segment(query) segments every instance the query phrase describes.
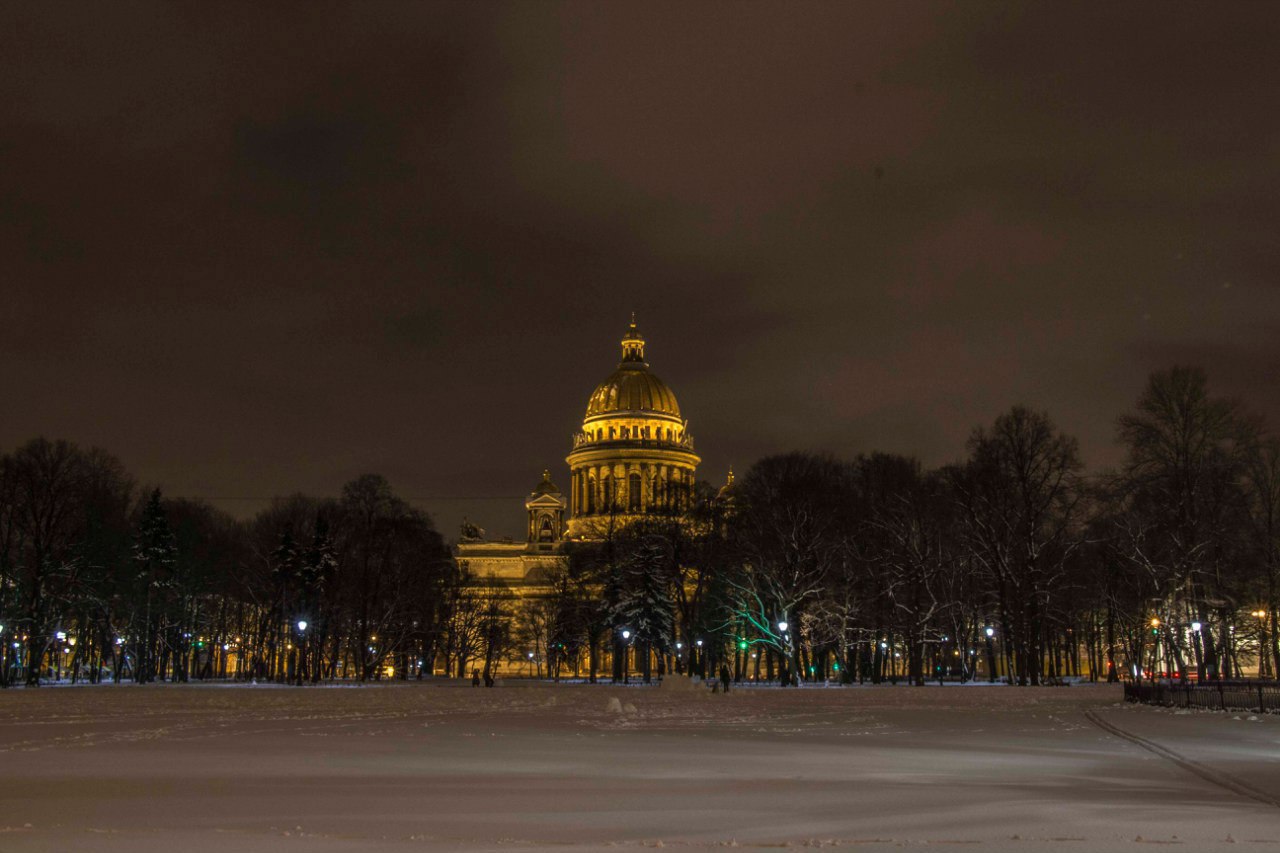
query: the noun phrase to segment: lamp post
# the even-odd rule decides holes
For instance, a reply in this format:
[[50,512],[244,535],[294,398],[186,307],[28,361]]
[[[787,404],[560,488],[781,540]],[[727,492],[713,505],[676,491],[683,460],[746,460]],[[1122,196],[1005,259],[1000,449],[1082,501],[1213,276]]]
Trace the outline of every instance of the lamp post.
[[1258,678],[1270,677],[1270,672],[1266,623],[1267,611],[1259,608],[1251,613],[1258,621],[1259,642],[1258,665]]
[[798,683],[799,673],[792,673],[792,647],[788,632],[789,624],[785,616],[777,622],[777,627],[782,636],[783,642],[783,669],[781,680],[783,686],[788,686],[793,683]]
[[295,669],[296,676],[296,685],[301,686],[303,683],[307,657],[306,652],[306,637],[305,633],[309,623],[304,619],[299,619],[296,624],[298,636],[297,646],[298,650],[297,665]]
[[1197,670],[1197,680],[1204,680],[1204,671],[1201,634],[1202,624],[1198,621],[1192,621],[1189,626],[1192,634],[1191,638],[1191,642]]
[[1153,648],[1152,652],[1151,679],[1154,681],[1158,680],[1158,674],[1160,670],[1161,645],[1160,640],[1160,627],[1162,623],[1159,617],[1153,616],[1150,621]]
[[622,667],[624,684],[629,684],[629,642],[633,633],[628,629],[624,628],[620,631],[622,639]]
[[995,628],[987,625],[984,629],[987,657],[987,661],[989,672],[989,683],[994,683],[996,679],[996,659],[994,651],[994,640]]
[[705,661],[702,654],[702,649],[705,642],[701,639],[697,639],[695,643],[696,647],[696,651],[694,652],[695,664],[698,673],[701,678],[705,678]]
[[63,657],[63,645],[67,638],[66,632],[60,630],[55,632],[55,642],[53,651],[54,665],[54,681],[60,680]]

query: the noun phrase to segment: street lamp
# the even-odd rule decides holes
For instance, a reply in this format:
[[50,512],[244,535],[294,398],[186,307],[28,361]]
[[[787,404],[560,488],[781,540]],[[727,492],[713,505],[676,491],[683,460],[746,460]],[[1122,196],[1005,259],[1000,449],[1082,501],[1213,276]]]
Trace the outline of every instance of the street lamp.
[[296,670],[295,675],[296,684],[300,687],[303,683],[307,660],[305,637],[305,632],[308,626],[308,622],[304,619],[300,619],[296,622],[296,626],[299,637],[295,665]]
[[789,624],[786,620],[778,621],[778,626],[779,630],[785,634],[788,630]]
[[623,640],[622,653],[622,668],[624,680],[624,684],[629,683],[629,643],[632,633],[629,629],[623,628],[620,633]]
[[988,638],[993,638],[995,631],[993,627],[989,626],[985,628],[985,633]]
[[1252,615],[1259,620],[1259,635],[1258,678],[1266,677],[1269,673],[1268,658],[1268,644],[1266,626],[1265,620],[1268,615],[1266,609],[1259,609],[1251,612]]

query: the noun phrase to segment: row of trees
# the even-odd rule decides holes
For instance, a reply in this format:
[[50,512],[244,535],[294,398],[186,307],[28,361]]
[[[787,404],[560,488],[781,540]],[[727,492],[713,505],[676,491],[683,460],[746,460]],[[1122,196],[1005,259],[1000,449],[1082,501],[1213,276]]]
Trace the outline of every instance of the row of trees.
[[971,435],[965,461],[928,471],[912,458],[874,453],[849,461],[800,452],[762,459],[734,486],[717,491],[698,483],[685,509],[627,524],[623,510],[605,517],[594,541],[569,543],[564,567],[548,576],[544,595],[519,600],[498,582],[463,575],[430,520],[371,474],[348,483],[337,498],[286,497],[245,523],[203,504],[139,489],[114,456],[39,438],[0,458],[0,684],[59,676],[149,680],[229,677],[301,681],[418,676],[435,672],[491,679],[517,662],[531,674],[655,678],[670,672],[797,680],[1006,676],[1016,684],[1036,684],[1069,675],[1148,677],[1158,673],[1239,676],[1247,657],[1266,673],[1279,658],[1280,451],[1274,438],[1236,402],[1211,396],[1202,371],[1180,368],[1154,375],[1134,410],[1117,421],[1126,461],[1120,469],[1086,478],[1075,440],[1058,430],[1047,414],[1017,406]]
[[801,452],[762,459],[730,490],[699,489],[689,513],[621,527],[606,520],[597,543],[577,547],[549,597],[532,604],[522,643],[556,675],[560,666],[595,677],[603,653],[612,653],[615,678],[633,656],[643,678],[654,668],[704,672],[725,665],[738,677],[845,679],[1007,677],[1016,684],[1038,684],[1073,675],[1108,678],[1197,675],[1202,678],[1240,676],[1248,658],[1268,676],[1279,659],[1277,556],[1280,540],[1280,452],[1275,438],[1237,402],[1212,396],[1201,370],[1177,368],[1153,375],[1134,410],[1117,421],[1126,460],[1121,468],[1086,478],[1076,440],[1058,429],[1047,414],[1017,406],[971,434],[965,461],[930,471],[908,457],[874,453],[849,461]]
[[139,682],[227,676],[300,681],[342,676],[366,679],[391,671],[405,673],[435,656],[449,590],[461,583],[448,552],[428,517],[394,495],[384,478],[369,475],[348,483],[337,500],[296,496],[279,500],[249,523],[241,523],[201,502],[163,499],[158,490],[141,493],[117,460],[101,450],[84,450],[68,442],[35,439],[0,460],[0,683],[36,683],[46,676],[129,679]]

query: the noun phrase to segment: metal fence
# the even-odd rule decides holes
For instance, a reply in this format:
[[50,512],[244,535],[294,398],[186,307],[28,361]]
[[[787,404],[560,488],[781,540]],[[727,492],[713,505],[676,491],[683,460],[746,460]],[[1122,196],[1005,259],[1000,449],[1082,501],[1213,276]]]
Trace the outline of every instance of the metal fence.
[[1124,687],[1125,701],[1170,707],[1249,711],[1261,713],[1280,713],[1280,681],[1230,680],[1198,682],[1125,682]]

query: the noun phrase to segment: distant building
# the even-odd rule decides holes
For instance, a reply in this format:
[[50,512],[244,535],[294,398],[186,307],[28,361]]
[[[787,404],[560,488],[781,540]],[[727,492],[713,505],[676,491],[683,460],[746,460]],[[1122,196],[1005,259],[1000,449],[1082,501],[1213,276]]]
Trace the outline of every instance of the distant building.
[[526,500],[527,524],[525,541],[486,541],[480,529],[465,523],[455,552],[459,566],[483,581],[500,583],[522,598],[544,590],[549,575],[567,562],[562,547],[567,540],[586,541],[602,539],[608,532],[652,514],[666,514],[683,509],[689,502],[700,458],[673,391],[650,370],[645,358],[645,342],[633,317],[621,340],[621,360],[614,371],[590,394],[582,427],[572,438],[572,448],[566,460],[571,473],[567,500],[554,483],[547,469]]

